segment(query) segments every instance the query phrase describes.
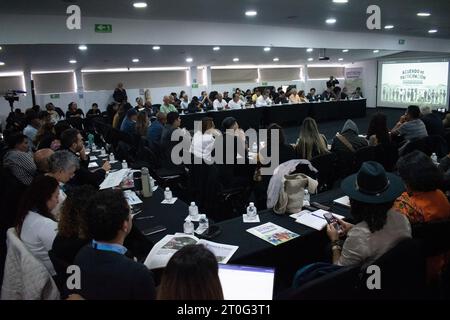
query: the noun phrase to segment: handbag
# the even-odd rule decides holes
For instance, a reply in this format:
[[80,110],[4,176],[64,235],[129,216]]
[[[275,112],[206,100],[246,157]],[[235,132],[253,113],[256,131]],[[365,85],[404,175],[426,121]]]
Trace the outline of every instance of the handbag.
[[278,200],[273,209],[275,213],[279,214],[283,214],[287,213],[291,214],[300,212],[302,210],[304,197],[304,190],[307,189],[311,195],[317,192],[318,182],[304,174],[300,174],[286,175],[282,178],[282,186],[279,195]]

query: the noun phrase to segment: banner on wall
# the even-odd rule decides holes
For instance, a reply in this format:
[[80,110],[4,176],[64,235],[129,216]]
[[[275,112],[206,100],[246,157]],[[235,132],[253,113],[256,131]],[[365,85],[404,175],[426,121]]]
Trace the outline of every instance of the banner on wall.
[[363,68],[346,68],[345,71],[345,78],[346,78],[345,82],[345,86],[350,94],[354,92],[358,86],[361,88],[362,92],[364,92],[363,83],[363,77],[362,79],[363,73]]

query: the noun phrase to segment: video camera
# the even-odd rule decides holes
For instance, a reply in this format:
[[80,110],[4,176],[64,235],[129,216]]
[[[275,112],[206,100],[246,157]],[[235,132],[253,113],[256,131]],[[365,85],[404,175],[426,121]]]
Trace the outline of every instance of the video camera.
[[13,106],[15,101],[19,101],[19,97],[18,94],[22,94],[26,93],[26,91],[20,90],[8,90],[4,96],[5,100],[7,100],[9,103],[11,110],[12,113],[13,111]]

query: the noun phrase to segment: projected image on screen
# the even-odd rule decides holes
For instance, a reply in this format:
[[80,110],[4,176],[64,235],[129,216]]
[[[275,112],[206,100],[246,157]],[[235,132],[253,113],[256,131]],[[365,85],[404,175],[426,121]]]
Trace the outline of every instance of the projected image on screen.
[[382,65],[381,80],[381,90],[379,98],[381,102],[382,106],[394,106],[416,104],[421,106],[428,105],[434,108],[447,105],[448,89],[448,62],[426,62],[422,63],[386,63]]

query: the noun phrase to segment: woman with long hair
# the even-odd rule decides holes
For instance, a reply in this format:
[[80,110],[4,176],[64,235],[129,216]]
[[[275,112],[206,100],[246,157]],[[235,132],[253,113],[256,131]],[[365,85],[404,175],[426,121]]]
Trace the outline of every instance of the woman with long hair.
[[52,247],[54,238],[56,237],[57,228],[57,224],[51,211],[58,205],[59,187],[58,181],[54,178],[45,175],[36,177],[26,191],[22,199],[20,208],[18,214],[16,229],[17,233],[26,246],[34,256],[44,264],[52,276],[56,274],[49,257],[48,252]]
[[144,111],[142,111],[138,113],[136,123],[136,132],[139,136],[144,137],[148,136],[147,135],[150,124],[147,113]]
[[224,300],[220,279],[218,275],[218,264],[216,258],[213,253],[201,245],[187,245],[174,254],[166,266],[157,295],[157,300]]
[[39,129],[35,137],[33,142],[37,149],[50,148],[51,146],[51,142],[56,138],[54,130],[54,124],[51,122],[47,122],[42,125]]
[[390,144],[391,140],[388,127],[387,126],[387,118],[385,114],[381,113],[375,113],[372,117],[370,122],[367,135],[367,139],[370,146],[375,146],[380,144],[385,145]]
[[297,155],[300,159],[305,159],[310,160],[315,157],[321,155],[328,153],[327,140],[325,136],[319,133],[317,125],[314,119],[309,117],[304,119],[297,142],[295,148]]

